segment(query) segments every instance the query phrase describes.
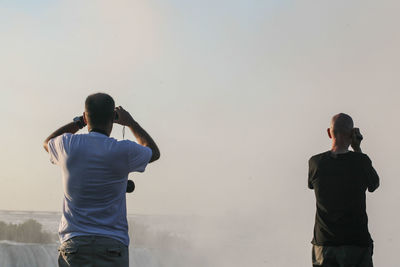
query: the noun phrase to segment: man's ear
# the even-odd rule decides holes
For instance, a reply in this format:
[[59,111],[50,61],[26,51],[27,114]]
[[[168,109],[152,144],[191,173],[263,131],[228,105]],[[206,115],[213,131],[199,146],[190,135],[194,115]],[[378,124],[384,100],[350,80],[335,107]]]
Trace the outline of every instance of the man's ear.
[[332,139],[332,135],[330,129],[331,128],[327,128],[327,132],[330,139]]
[[353,139],[355,134],[355,129],[354,127],[351,131],[350,136],[351,139]]
[[83,112],[83,119],[85,123],[86,125],[87,123],[86,112]]

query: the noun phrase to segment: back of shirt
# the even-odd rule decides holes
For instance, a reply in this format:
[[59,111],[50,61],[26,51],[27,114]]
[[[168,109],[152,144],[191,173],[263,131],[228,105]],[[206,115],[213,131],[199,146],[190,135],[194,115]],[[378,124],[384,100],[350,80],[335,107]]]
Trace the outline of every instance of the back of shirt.
[[129,246],[128,227],[126,216],[126,190],[128,174],[135,171],[143,172],[151,157],[152,153],[150,149],[128,140],[119,141],[97,132],[92,132],[88,134],[65,134],[50,140],[48,144],[51,162],[60,166],[62,170],[63,185],[64,189],[63,214],[59,229],[60,241],[63,242],[75,236],[90,235],[99,235],[116,239]]
[[308,185],[310,189],[314,189],[315,193],[317,206],[314,230],[313,244],[324,246],[349,245],[369,246],[372,242],[368,229],[368,218],[366,212],[366,198],[365,193],[367,189],[371,192],[375,190],[379,185],[379,178],[376,172],[372,166],[371,161],[367,155],[361,153],[349,152],[342,154],[333,154],[329,151],[324,153],[313,156],[309,161],[309,170]]

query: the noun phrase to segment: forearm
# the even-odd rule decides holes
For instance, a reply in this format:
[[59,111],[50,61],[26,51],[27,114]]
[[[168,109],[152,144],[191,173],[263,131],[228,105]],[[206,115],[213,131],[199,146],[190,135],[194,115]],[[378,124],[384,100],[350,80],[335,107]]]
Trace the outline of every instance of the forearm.
[[352,146],[354,152],[361,153],[362,153],[361,147],[359,146]]
[[49,140],[56,137],[61,135],[65,133],[70,133],[74,134],[80,129],[78,125],[74,122],[71,122],[63,126],[58,129],[45,139],[44,144],[44,148],[48,153],[48,144]]
[[158,147],[152,138],[137,122],[133,120],[128,126],[132,132],[139,144],[148,147],[152,150],[152,157],[149,162],[152,162],[160,158],[160,152],[158,148]]

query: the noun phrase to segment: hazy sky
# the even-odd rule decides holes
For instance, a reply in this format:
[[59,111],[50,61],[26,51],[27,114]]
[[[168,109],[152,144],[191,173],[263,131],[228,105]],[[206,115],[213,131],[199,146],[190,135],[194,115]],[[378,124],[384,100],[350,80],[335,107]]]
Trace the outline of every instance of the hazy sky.
[[[329,149],[330,143],[326,133],[331,116],[339,112],[349,113],[364,134],[363,150],[370,156],[382,180],[381,189],[367,197],[371,231],[377,243],[398,244],[400,217],[396,212],[400,209],[399,142],[399,127],[400,43],[398,1],[338,1],[318,0],[290,1],[159,1],[53,1],[36,1],[0,1],[0,109],[2,116],[0,147],[1,172],[0,209],[61,211],[62,203],[61,173],[57,166],[51,165],[47,154],[42,148],[42,141],[54,130],[82,113],[85,97],[94,92],[106,92],[133,115],[152,136],[159,146],[162,154],[161,160],[148,166],[146,173],[131,175],[137,186],[135,193],[127,196],[129,213],[222,215],[258,219],[259,224],[285,225],[300,233],[295,240],[302,244],[311,239],[315,207],[313,192],[307,189],[307,161],[310,156]],[[122,139],[122,127],[116,126],[111,136]]]

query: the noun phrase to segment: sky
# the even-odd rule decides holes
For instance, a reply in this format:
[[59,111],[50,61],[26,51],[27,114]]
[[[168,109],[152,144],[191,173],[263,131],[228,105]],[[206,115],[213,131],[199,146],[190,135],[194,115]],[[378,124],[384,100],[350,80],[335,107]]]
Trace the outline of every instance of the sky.
[[[278,232],[296,243],[308,243],[311,238],[315,207],[313,192],[307,189],[308,158],[316,154],[330,149],[330,141],[325,132],[331,117],[340,111],[350,114],[365,137],[361,148],[368,154],[381,177],[381,187],[375,194],[366,194],[371,232],[377,244],[376,253],[378,259],[394,260],[396,253],[389,248],[400,238],[397,228],[400,218],[395,211],[400,209],[398,154],[399,140],[395,137],[400,130],[398,121],[399,107],[400,34],[399,30],[398,1],[331,1],[325,0],[281,1],[181,1],[177,0],[95,1],[41,1],[0,1],[0,111],[2,115],[0,150],[1,173],[0,178],[0,209],[13,210],[61,211],[62,206],[61,171],[51,163],[41,144],[49,134],[82,113],[86,96],[96,92],[106,92],[113,96],[117,105],[123,106],[152,136],[161,150],[161,160],[149,165],[145,173],[129,175],[136,182],[136,191],[127,197],[128,212],[132,214],[181,214],[234,218],[248,225],[255,221],[261,230],[267,225],[279,228]],[[122,128],[117,124],[112,133],[113,138],[122,139]],[[309,255],[309,247],[295,253]],[[127,133],[126,138],[133,139],[132,133]]]

